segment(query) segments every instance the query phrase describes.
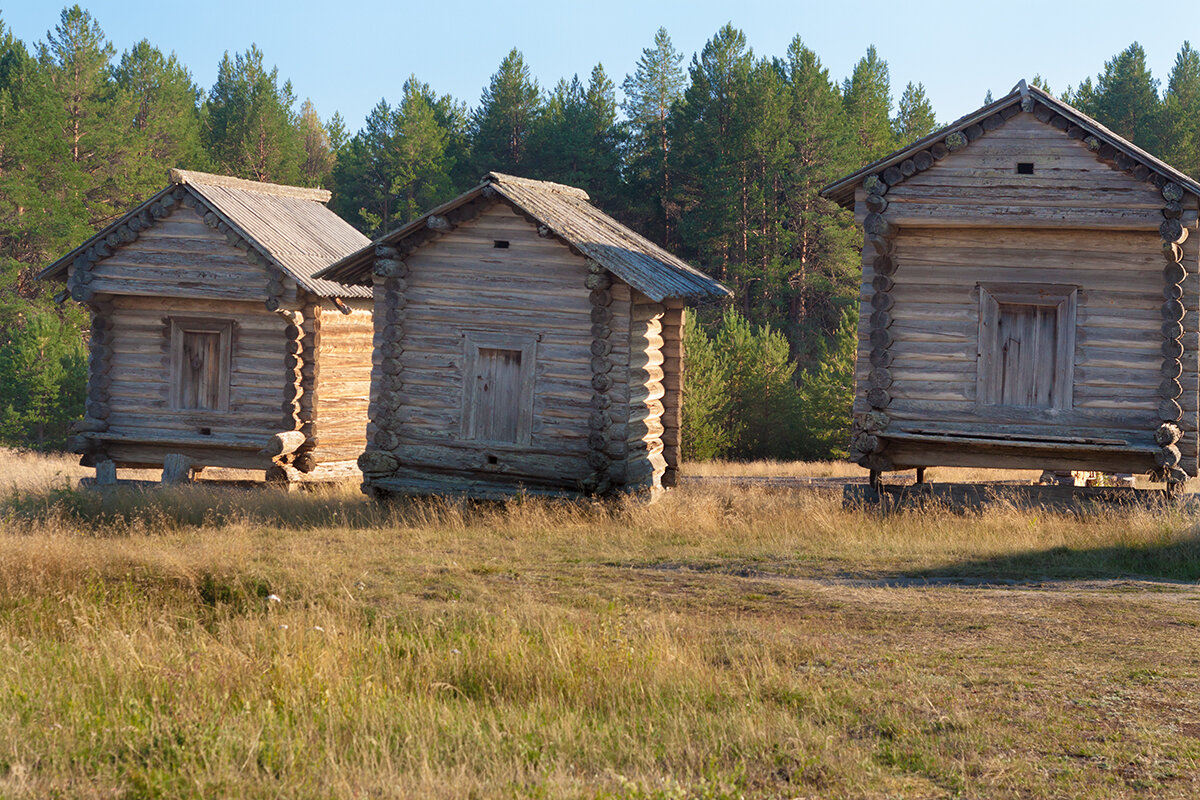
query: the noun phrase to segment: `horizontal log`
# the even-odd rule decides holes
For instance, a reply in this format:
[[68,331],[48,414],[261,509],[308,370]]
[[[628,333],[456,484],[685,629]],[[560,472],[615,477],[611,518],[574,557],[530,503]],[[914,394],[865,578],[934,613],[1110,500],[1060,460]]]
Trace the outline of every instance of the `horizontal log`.
[[301,431],[284,431],[275,434],[269,439],[263,449],[258,452],[263,455],[271,457],[278,457],[293,453],[306,443],[307,437]]

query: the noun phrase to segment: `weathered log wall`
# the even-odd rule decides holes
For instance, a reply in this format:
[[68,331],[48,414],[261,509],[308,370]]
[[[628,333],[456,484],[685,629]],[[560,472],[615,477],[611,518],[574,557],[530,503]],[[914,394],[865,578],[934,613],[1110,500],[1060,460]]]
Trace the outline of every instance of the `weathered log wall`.
[[[280,404],[284,396],[283,364],[286,322],[277,315],[266,311],[261,302],[239,302],[129,296],[111,296],[111,314],[107,323],[111,350],[107,410],[108,436],[114,439],[107,451],[117,462],[158,463],[167,452],[185,452],[168,442],[183,444],[198,464],[265,467],[270,460],[250,453],[265,445],[269,437],[281,430]],[[232,321],[229,406],[228,412],[171,409],[169,404],[171,365],[169,321],[172,315]],[[243,452],[205,455],[207,448],[239,447]],[[161,447],[134,439],[162,439]]]
[[[379,278],[376,290],[375,361],[369,434],[372,449],[391,453],[401,465],[398,478],[438,476],[447,488],[475,481],[577,489],[594,471],[588,461],[593,391],[593,306],[586,286],[587,262],[554,239],[538,236],[538,229],[504,203],[496,203],[451,231],[430,229],[437,238],[403,257],[403,277]],[[469,331],[499,332],[536,338],[531,444],[525,445],[463,440],[465,335]],[[628,404],[628,388],[618,376],[628,365],[629,290],[614,288],[605,316],[611,329],[612,406]]]

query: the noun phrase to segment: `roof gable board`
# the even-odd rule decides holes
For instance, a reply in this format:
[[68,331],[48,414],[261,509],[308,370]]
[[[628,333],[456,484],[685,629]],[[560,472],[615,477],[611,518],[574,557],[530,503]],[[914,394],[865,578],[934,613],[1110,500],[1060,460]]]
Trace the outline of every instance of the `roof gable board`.
[[[1165,198],[1153,184],[1098,158],[1089,145],[1031,114],[1019,114],[964,148],[950,154],[888,188],[885,200],[888,220],[899,225],[995,224],[1018,226],[1153,228],[1161,224]],[[1180,208],[1182,217],[1195,216],[1196,198],[1188,194]],[[866,203],[866,191],[858,188],[859,199]],[[860,216],[866,213],[864,207],[855,205]],[[878,197],[871,202],[877,207],[882,203]]]
[[1027,87],[1023,79],[1008,95],[971,113],[906,147],[865,166],[859,170],[823,188],[819,195],[848,208],[853,206],[855,188],[883,184],[885,189],[909,178],[954,153],[972,147],[974,142],[999,129],[1018,115],[1028,114],[1081,142],[1100,159],[1111,163],[1137,180],[1149,181],[1157,190],[1172,182],[1194,196],[1200,196],[1200,184],[1111,131],[1092,118],[1036,87]]
[[[370,297],[370,290],[312,277],[316,272],[341,257],[362,247],[368,240],[323,205],[329,192],[248,181],[179,170],[170,170],[172,183],[134,208],[39,273],[38,278],[63,279],[73,264],[81,274],[118,248],[137,239],[139,232],[155,224],[182,204],[194,207],[210,226],[226,236],[230,243],[244,251],[252,265],[270,267],[320,297]],[[87,292],[72,287],[72,295],[78,299]]]
[[264,301],[273,271],[264,263],[252,263],[244,250],[238,248],[219,232],[204,223],[201,210],[179,204],[153,225],[139,231],[137,239],[114,248],[112,254],[93,263],[87,271],[86,285],[94,293],[122,294],[203,299]]

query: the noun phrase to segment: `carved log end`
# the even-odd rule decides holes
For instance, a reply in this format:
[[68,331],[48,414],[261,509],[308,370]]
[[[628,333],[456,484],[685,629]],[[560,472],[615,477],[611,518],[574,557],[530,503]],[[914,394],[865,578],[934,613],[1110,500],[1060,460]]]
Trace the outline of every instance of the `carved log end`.
[[1177,401],[1173,399],[1165,399],[1160,402],[1158,409],[1160,419],[1164,422],[1179,422],[1182,418],[1183,413],[1182,409]]
[[1168,182],[1162,186],[1161,193],[1165,200],[1170,201],[1181,201],[1184,195],[1184,190],[1179,184],[1172,182]]
[[1180,427],[1174,423],[1168,422],[1163,422],[1155,432],[1155,441],[1160,447],[1164,447],[1176,444],[1182,437],[1182,431]]

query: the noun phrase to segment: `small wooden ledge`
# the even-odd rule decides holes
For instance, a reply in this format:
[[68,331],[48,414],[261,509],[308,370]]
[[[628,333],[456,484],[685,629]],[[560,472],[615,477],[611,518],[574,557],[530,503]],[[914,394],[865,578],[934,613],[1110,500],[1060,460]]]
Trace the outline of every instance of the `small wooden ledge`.
[[1123,452],[1143,454],[1154,454],[1160,449],[1156,446],[1132,444],[1125,439],[1107,439],[1086,437],[1048,436],[1036,436],[1014,433],[976,434],[976,433],[911,429],[906,431],[884,431],[878,435],[887,440],[924,443],[963,444],[988,448],[1020,448],[1063,451],[1088,451]]
[[97,442],[117,442],[121,443],[192,447],[198,446],[212,448],[257,451],[262,449],[265,441],[264,437],[229,434],[215,434],[211,435],[191,434],[181,431],[161,434],[145,433],[94,432],[86,432],[79,435]]

